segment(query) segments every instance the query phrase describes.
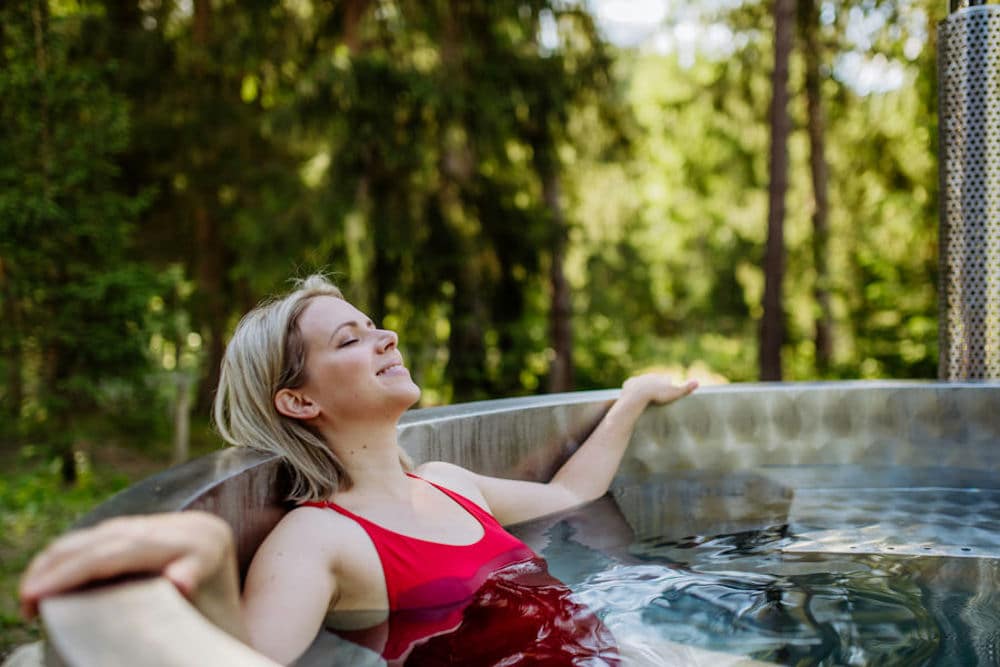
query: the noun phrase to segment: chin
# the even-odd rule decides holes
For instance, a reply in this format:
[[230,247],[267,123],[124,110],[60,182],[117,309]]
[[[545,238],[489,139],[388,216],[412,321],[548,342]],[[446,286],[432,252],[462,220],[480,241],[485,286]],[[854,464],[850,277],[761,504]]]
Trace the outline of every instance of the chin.
[[415,383],[411,382],[411,398],[408,403],[407,408],[411,407],[419,402],[422,393],[420,387]]

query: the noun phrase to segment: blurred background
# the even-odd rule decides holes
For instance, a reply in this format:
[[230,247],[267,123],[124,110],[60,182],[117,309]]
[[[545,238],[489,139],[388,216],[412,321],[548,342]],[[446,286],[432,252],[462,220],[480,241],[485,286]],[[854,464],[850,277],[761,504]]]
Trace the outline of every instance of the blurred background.
[[406,361],[423,390],[422,405],[619,385],[631,373],[657,366],[705,382],[855,378],[935,378],[937,371],[937,197],[935,32],[948,7],[943,0],[109,0],[12,0],[0,5],[0,323],[0,588],[0,652],[36,633],[13,613],[14,577],[40,543],[104,495],[164,465],[219,446],[207,420],[222,349],[240,314],[312,271],[327,271],[374,321],[399,332]]

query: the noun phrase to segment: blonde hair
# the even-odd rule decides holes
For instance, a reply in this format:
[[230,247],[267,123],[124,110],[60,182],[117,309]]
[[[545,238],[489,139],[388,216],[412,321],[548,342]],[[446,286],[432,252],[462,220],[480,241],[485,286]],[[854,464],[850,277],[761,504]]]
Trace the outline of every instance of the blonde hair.
[[[279,456],[290,471],[291,486],[286,498],[295,503],[326,500],[339,491],[350,489],[353,483],[345,468],[319,432],[300,420],[281,414],[274,405],[274,397],[280,389],[300,387],[306,380],[306,347],[297,321],[313,297],[327,296],[344,299],[342,292],[323,275],[316,274],[299,281],[290,293],[264,302],[245,315],[239,323],[225,351],[213,411],[213,419],[218,433],[230,445],[250,448]],[[400,460],[406,470],[413,467],[409,458],[400,448]]]

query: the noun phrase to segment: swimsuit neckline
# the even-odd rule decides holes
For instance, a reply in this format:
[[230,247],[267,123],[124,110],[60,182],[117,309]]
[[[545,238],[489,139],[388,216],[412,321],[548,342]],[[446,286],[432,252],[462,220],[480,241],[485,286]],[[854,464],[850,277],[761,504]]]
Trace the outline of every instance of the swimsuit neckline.
[[357,514],[332,501],[324,501],[314,504],[326,505],[349,516],[349,517],[364,523],[384,532],[404,539],[413,540],[441,547],[466,548],[477,546],[486,539],[488,531],[484,521],[455,497],[457,493],[407,471],[406,476],[425,482],[447,497],[453,503],[462,509],[465,513],[474,518],[482,530],[480,537],[470,543],[455,544],[430,540],[405,534],[385,527],[378,523]]

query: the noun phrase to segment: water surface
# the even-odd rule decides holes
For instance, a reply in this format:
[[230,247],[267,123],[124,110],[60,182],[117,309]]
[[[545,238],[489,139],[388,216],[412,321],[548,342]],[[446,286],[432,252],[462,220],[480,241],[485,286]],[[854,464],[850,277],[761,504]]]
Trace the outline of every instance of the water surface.
[[573,513],[516,528],[548,560],[550,571],[571,586],[579,600],[595,611],[615,635],[632,642],[673,642],[791,665],[1000,665],[1000,492],[998,480],[975,471],[948,469],[860,468],[854,465],[758,469],[749,473],[668,475],[619,484],[610,498]]

